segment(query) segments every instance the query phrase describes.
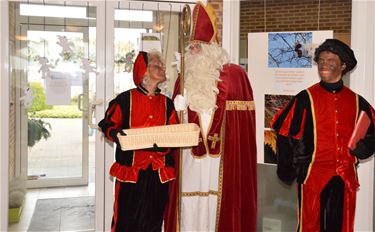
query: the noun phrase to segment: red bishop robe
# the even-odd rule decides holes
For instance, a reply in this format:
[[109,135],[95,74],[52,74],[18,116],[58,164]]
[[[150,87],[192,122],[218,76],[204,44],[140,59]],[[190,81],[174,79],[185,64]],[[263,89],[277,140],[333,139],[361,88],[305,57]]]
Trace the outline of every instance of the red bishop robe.
[[[218,194],[218,204],[216,226],[216,231],[256,231],[257,193],[256,156],[255,121],[255,113],[252,89],[246,73],[240,66],[233,64],[225,64],[220,74],[221,81],[217,84],[219,91],[216,102],[218,108],[214,111],[210,126],[208,130],[207,136],[203,137],[201,132],[199,145],[192,148],[192,156],[203,156],[207,154],[214,156],[220,156],[219,189]],[[198,114],[188,109],[188,120],[200,126]],[[176,83],[174,95],[178,94],[179,86],[179,78]],[[172,228],[176,225],[171,222],[166,226]]]

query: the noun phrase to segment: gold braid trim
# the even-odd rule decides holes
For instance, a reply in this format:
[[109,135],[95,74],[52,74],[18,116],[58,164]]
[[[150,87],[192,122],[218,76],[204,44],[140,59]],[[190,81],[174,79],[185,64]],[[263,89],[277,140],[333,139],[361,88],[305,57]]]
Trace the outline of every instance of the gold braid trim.
[[255,110],[255,106],[254,101],[226,101],[226,109],[227,111],[238,110],[244,111],[248,110],[250,111]]
[[207,192],[198,192],[200,191],[192,192],[182,192],[182,196],[185,197],[194,197],[192,196],[208,197],[210,195],[218,195],[218,191],[210,190]]

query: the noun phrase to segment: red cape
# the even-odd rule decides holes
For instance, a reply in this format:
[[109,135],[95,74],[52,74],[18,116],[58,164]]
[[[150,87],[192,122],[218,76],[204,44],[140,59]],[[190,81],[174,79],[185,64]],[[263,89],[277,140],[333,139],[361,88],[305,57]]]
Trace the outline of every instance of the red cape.
[[[255,119],[255,114],[252,89],[248,78],[245,72],[240,66],[232,64],[226,64],[220,74],[220,78],[222,81],[218,83],[219,94],[217,96],[217,103],[218,108],[215,113],[214,123],[211,127],[209,135],[215,132],[219,132],[222,124],[224,129],[221,133],[221,143],[224,143],[220,152],[222,160],[222,169],[219,187],[219,192],[221,186],[221,194],[218,199],[220,207],[218,227],[218,231],[256,231],[257,193],[256,158]],[[165,226],[166,231],[176,231],[176,201],[179,192],[178,187],[178,181],[174,181],[171,187],[170,203],[167,208]],[[176,80],[174,97],[179,93],[179,79]],[[208,151],[212,152],[211,146],[208,146]],[[216,147],[213,151],[217,151]],[[200,151],[202,149],[194,149]]]

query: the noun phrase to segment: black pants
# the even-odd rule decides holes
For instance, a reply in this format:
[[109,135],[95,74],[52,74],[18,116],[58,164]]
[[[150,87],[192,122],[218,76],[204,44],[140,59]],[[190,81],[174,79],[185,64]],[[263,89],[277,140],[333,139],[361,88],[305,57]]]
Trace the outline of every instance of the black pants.
[[343,216],[344,193],[344,189],[345,185],[343,181],[340,176],[333,176],[324,188],[320,194],[320,232],[341,232]]
[[112,221],[112,231],[121,232],[160,232],[163,220],[164,211],[168,198],[169,183],[162,184],[159,178],[158,171],[152,171],[151,166],[149,166],[146,171],[140,170],[137,183],[125,183],[116,180],[116,186],[117,202],[115,199],[114,214]]

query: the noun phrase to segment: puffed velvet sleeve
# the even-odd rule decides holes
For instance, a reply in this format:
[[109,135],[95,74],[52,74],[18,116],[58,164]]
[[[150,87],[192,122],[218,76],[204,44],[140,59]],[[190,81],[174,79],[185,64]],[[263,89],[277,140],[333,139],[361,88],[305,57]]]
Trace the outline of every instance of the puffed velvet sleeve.
[[169,117],[167,123],[169,125],[174,124],[178,124],[179,122],[179,121],[176,110],[175,109],[173,101],[171,99],[167,98],[167,115],[169,115]]
[[271,128],[273,128],[277,135],[276,146],[277,168],[277,176],[283,181],[289,184],[295,179],[298,173],[296,165],[298,162],[298,158],[302,156],[297,153],[303,154],[305,153],[305,149],[302,137],[303,137],[306,114],[306,110],[304,106],[304,98],[305,92],[302,92],[291,99],[287,105],[276,113],[274,117],[271,121]]
[[363,97],[359,96],[359,112],[364,111],[365,111],[370,119],[371,122],[366,134],[364,138],[359,141],[356,146],[356,149],[350,151],[350,153],[354,155],[358,158],[360,159],[364,159],[368,158],[374,154],[375,150],[375,123],[374,125],[375,119],[375,113],[374,109]]
[[105,118],[100,121],[98,125],[104,134],[106,138],[112,141],[114,141],[114,140],[111,135],[111,131],[113,130],[122,129],[122,125],[123,117],[121,108],[119,103],[119,99],[115,98],[110,102],[108,107],[105,113]]

